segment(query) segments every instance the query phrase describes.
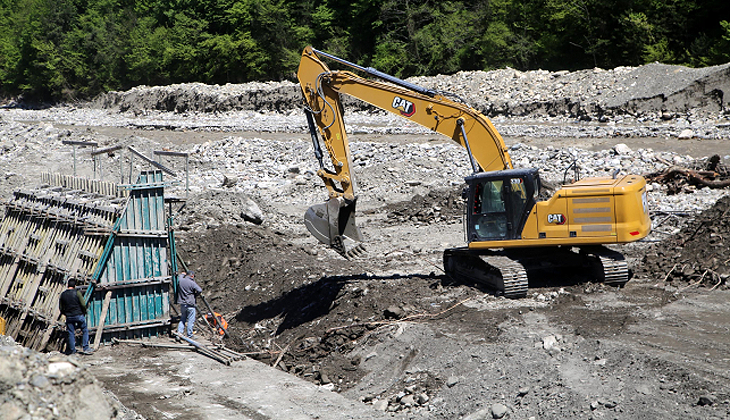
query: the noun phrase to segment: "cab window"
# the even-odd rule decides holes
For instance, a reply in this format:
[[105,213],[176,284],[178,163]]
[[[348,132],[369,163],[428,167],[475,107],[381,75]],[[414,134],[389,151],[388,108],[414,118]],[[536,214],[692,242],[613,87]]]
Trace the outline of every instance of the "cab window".
[[478,184],[475,193],[474,200],[473,213],[475,221],[474,227],[478,236],[482,238],[486,238],[503,239],[507,234],[507,216],[505,210],[505,204],[503,192],[503,188],[504,184],[503,180],[493,180]]

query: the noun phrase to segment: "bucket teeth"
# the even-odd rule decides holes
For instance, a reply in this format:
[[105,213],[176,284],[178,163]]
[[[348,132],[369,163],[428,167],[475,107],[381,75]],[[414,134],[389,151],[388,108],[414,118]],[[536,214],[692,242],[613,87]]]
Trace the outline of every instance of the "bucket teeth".
[[343,256],[348,259],[355,259],[360,258],[366,255],[367,251],[365,247],[362,243],[345,236],[338,236],[333,239],[332,243],[332,247],[339,253]]

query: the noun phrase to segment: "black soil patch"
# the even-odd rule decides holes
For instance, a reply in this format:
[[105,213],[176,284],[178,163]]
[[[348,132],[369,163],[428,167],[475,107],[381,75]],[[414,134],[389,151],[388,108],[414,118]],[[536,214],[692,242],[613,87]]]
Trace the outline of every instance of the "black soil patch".
[[730,196],[726,196],[716,202],[714,206],[701,214],[677,234],[649,248],[642,261],[642,265],[636,274],[640,276],[675,283],[679,286],[685,286],[689,284],[701,286],[724,288],[728,288],[727,279],[730,274]]
[[[433,305],[433,297],[448,292],[448,288],[462,288],[461,296],[482,294],[478,290],[461,285],[447,285],[440,276],[374,276],[363,273],[376,271],[369,260],[353,262],[329,257],[324,261],[287,241],[285,237],[264,227],[247,224],[222,226],[199,233],[183,232],[178,240],[178,248],[187,265],[196,272],[196,277],[213,309],[222,314],[229,323],[229,337],[226,344],[263,362],[319,384],[336,383],[341,390],[354,385],[367,373],[359,369],[360,361],[351,352],[380,327],[405,318],[427,314],[436,314],[459,302],[439,299],[438,307]],[[428,319],[438,323],[446,322],[445,318],[467,328],[473,328],[473,311],[461,310]],[[490,335],[497,335],[497,320],[487,328]],[[485,327],[481,322],[482,335]]]

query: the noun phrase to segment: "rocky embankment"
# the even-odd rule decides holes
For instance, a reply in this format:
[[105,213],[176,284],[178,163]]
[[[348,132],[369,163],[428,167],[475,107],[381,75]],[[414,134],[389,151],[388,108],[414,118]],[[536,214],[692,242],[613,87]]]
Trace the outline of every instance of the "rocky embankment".
[[136,415],[119,404],[114,397],[103,391],[87,366],[76,357],[66,356],[56,352],[48,353],[39,353],[16,344],[11,337],[0,335],[0,417],[4,420],[39,419],[65,419],[88,420],[114,419],[135,420]]
[[[522,72],[510,68],[486,72],[474,71],[431,77],[413,77],[408,81],[427,88],[450,93],[490,117],[500,116],[513,117],[540,116],[576,118],[606,122],[612,118],[622,116],[666,120],[688,115],[696,117],[726,113],[730,107],[730,64],[701,68],[691,68],[655,63],[639,67],[619,67],[611,70],[593,69],[570,72],[566,71],[551,72],[540,70]],[[101,96],[94,101],[95,106],[139,113],[151,110],[183,112],[224,112],[233,110],[268,111],[285,111],[300,107],[301,97],[298,84],[287,82],[258,83],[217,85],[185,84],[157,87],[140,86],[125,92],[111,92]],[[346,105],[361,109],[369,109],[367,105],[355,100],[346,100]]]

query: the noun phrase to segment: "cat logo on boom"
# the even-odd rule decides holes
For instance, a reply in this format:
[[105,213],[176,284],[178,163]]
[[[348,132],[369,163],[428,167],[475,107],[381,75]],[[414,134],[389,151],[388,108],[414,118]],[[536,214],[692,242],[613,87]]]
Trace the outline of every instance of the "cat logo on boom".
[[565,216],[562,214],[548,214],[547,219],[548,223],[554,224],[561,225],[565,224],[566,220]]
[[411,117],[415,112],[415,105],[411,102],[407,100],[401,98],[397,96],[395,96],[392,103],[392,108],[399,110],[402,115],[406,117]]

